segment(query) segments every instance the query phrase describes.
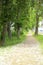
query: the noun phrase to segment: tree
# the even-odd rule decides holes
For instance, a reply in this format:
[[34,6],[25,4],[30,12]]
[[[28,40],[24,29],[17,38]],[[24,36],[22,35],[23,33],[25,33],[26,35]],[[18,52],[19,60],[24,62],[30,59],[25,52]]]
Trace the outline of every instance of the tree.
[[39,23],[40,11],[41,4],[41,0],[37,0],[39,1],[36,0],[36,5],[35,4],[36,10],[36,24],[35,35],[38,35],[38,29]]
[[[12,19],[12,15],[13,17],[12,12],[12,8],[11,10],[13,2],[12,0],[2,0],[2,9],[1,18],[2,28],[1,37],[2,45],[4,45],[6,35],[7,29],[8,24],[7,26],[8,22],[9,22],[9,24]],[[10,30],[9,29],[9,31],[10,31]]]
[[29,4],[29,0],[16,0],[16,18],[15,23],[15,27],[17,34],[18,38],[20,35],[20,29],[26,27],[28,16],[27,18],[28,12]]

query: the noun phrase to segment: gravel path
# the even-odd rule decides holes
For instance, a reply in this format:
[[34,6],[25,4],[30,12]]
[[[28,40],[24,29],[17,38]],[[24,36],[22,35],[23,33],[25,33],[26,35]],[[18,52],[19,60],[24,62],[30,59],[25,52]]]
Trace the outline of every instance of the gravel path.
[[43,54],[42,56],[41,51],[39,47],[39,42],[37,42],[35,38],[30,35],[31,36],[28,36],[24,42],[15,46],[13,46],[9,48],[8,47],[3,49],[0,48],[1,52],[0,50],[0,65],[43,65]]

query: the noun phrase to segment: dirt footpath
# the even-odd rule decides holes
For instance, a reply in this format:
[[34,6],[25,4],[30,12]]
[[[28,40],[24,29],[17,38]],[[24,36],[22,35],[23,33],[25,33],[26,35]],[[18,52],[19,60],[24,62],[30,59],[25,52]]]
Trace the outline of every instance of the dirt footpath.
[[10,47],[10,50],[9,48],[5,48],[4,51],[0,49],[1,50],[0,53],[0,65],[43,65],[43,54],[42,56],[41,51],[39,47],[39,43],[35,38],[30,35],[31,36],[27,36],[26,40],[22,43],[15,46]]

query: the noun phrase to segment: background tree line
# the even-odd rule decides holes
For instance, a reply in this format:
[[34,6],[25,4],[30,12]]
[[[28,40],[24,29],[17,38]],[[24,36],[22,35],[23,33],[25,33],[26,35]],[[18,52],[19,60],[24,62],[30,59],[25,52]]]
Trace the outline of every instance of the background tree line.
[[43,19],[43,0],[0,0],[0,39],[1,43],[0,44],[3,45],[4,45],[6,38],[7,35],[10,40],[12,37],[12,33],[13,33],[11,29],[12,23],[14,28],[14,33],[16,33],[17,38],[19,38],[22,31],[23,33],[24,30],[28,31],[29,29],[33,29],[35,26],[35,35],[38,35],[38,30],[39,20],[41,16]]

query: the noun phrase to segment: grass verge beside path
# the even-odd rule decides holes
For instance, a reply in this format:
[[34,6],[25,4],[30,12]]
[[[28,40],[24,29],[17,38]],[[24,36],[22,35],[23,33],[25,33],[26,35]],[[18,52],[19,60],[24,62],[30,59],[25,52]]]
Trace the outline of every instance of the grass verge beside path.
[[25,41],[25,35],[21,35],[20,38],[18,38],[15,36],[14,35],[10,41],[7,37],[5,44],[5,46],[10,46],[15,45],[23,41],[24,39]]
[[14,45],[19,44],[24,41],[26,37],[27,31],[24,31],[23,34],[20,35],[20,38],[17,38],[17,36],[13,34],[12,38],[10,40],[7,36],[4,46],[5,47]]
[[42,50],[43,48],[43,35],[34,36],[36,37],[36,39],[40,42],[40,46]]

